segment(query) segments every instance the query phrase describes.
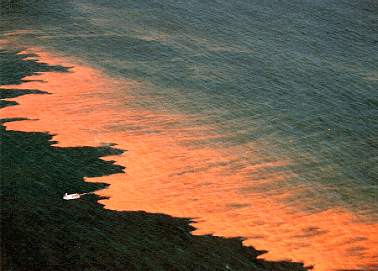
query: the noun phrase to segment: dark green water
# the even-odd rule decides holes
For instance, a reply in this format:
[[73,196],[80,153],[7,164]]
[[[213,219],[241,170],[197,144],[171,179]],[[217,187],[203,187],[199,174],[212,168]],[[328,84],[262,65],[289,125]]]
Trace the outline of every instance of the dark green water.
[[[117,89],[112,97],[119,113],[106,129],[116,133],[130,128],[121,122],[123,110],[145,109],[159,117],[152,121],[135,118],[141,133],[167,133],[171,138],[170,130],[180,129],[180,138],[191,138],[177,141],[177,145],[199,149],[209,148],[230,153],[223,158],[222,175],[238,174],[241,166],[246,167],[262,163],[282,163],[286,166],[271,167],[263,171],[270,176],[287,175],[291,177],[271,182],[264,182],[251,173],[238,184],[239,178],[228,188],[229,182],[222,188],[227,199],[230,190],[244,198],[255,193],[268,196],[289,195],[276,201],[279,205],[310,215],[338,209],[356,218],[357,223],[377,224],[378,137],[378,9],[376,1],[245,1],[126,1],[58,1],[48,6],[41,6],[33,2],[19,6],[16,12],[4,14],[2,22],[4,32],[22,29],[32,31],[21,35],[25,43],[20,46],[42,46],[66,56],[77,58],[80,63],[103,70],[107,75],[139,83],[127,89]],[[196,165],[190,165],[200,171],[206,161],[199,158]],[[172,121],[168,116],[179,116],[180,121]]]

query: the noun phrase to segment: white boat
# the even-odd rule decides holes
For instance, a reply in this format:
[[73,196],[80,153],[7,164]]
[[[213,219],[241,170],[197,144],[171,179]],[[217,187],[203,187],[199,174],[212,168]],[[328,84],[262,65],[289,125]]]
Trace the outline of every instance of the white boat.
[[76,199],[80,198],[80,194],[69,194],[65,193],[63,197],[63,199],[68,200]]

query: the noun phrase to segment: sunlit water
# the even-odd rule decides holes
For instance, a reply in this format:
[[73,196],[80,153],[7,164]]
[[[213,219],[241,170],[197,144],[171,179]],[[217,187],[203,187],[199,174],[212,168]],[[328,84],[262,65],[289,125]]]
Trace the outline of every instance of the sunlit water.
[[37,55],[36,59],[53,65],[60,64],[71,67],[71,73],[44,73],[18,86],[4,86],[8,88],[39,89],[54,95],[28,95],[16,98],[19,105],[1,110],[1,117],[28,117],[31,121],[6,123],[7,128],[28,131],[48,131],[54,134],[59,146],[97,145],[113,143],[128,151],[121,156],[109,158],[126,167],[125,173],[87,180],[111,183],[110,188],[97,193],[111,198],[100,202],[107,208],[119,210],[142,210],[192,218],[196,221],[197,234],[246,237],[245,244],[270,251],[262,257],[271,260],[289,259],[315,266],[315,270],[360,269],[378,269],[377,185],[378,173],[378,103],[377,8],[372,1],[283,2],[219,1],[107,1],[60,1],[49,7],[32,5],[19,8],[19,13],[5,14],[2,19],[3,30],[1,46],[8,49],[16,47]]

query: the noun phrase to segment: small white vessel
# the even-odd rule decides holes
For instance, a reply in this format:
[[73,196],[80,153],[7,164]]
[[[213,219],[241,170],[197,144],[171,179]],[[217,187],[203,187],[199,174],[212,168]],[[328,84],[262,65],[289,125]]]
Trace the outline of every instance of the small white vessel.
[[80,194],[76,193],[77,194],[69,194],[65,193],[63,197],[63,199],[68,200],[76,199],[80,198]]

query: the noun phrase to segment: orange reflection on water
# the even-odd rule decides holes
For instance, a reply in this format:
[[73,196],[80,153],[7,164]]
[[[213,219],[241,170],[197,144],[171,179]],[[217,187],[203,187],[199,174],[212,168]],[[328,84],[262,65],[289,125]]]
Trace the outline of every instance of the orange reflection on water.
[[[244,243],[269,252],[261,257],[270,260],[277,260],[288,259],[304,262],[308,265],[316,265],[315,270],[326,270],[363,268],[369,270],[369,264],[376,263],[378,252],[377,225],[357,223],[355,218],[340,210],[331,210],[315,214],[309,215],[278,205],[276,200],[277,196],[266,197],[260,194],[241,195],[236,191],[243,172],[235,173],[231,176],[223,172],[228,169],[216,168],[174,176],[168,173],[177,171],[180,162],[170,163],[161,161],[155,162],[153,157],[137,152],[128,154],[124,159],[129,168],[126,175],[112,175],[107,180],[112,184],[109,189],[100,191],[98,195],[111,197],[111,199],[101,201],[107,208],[117,210],[144,210],[150,212],[161,212],[176,216],[193,217],[197,221],[195,234],[206,234],[213,233],[218,236],[232,237],[241,236],[248,238]],[[213,151],[192,151],[193,159],[190,163],[203,163],[200,157],[218,157]],[[172,151],[181,151],[173,147],[167,150],[167,154],[160,158],[171,162]],[[89,181],[104,181],[99,178]],[[159,145],[164,142],[156,141]],[[161,168],[156,167],[157,162]],[[261,167],[267,166],[262,163]]]
[[[293,191],[267,194],[256,192],[259,185],[266,183],[276,191],[280,191],[275,185],[284,182],[293,175],[285,168],[291,161],[266,161],[253,155],[256,151],[250,146],[217,149],[193,143],[212,139],[218,135],[207,133],[207,126],[185,129],[168,127],[172,122],[186,123],[186,116],[164,115],[131,105],[127,107],[126,89],[130,83],[106,77],[99,71],[83,66],[76,66],[35,48],[22,53],[38,53],[40,62],[73,66],[68,73],[48,72],[26,78],[23,84],[15,86],[3,86],[3,88],[36,89],[52,93],[48,95],[26,95],[14,99],[21,105],[4,108],[0,111],[2,118],[26,117],[31,120],[6,123],[7,128],[13,130],[49,132],[55,134],[60,146],[96,146],[102,143],[117,143],[119,148],[128,150],[123,155],[104,159],[116,160],[117,164],[126,166],[126,173],[98,178],[89,178],[88,181],[111,183],[109,188],[97,193],[111,198],[100,202],[107,208],[117,210],[140,210],[163,213],[181,217],[191,217],[195,219],[196,234],[213,234],[228,237],[239,236],[246,237],[245,245],[254,245],[257,249],[270,251],[262,257],[271,260],[290,259],[296,261],[304,261],[306,265],[315,265],[315,270],[351,269],[356,268],[373,269],[372,264],[377,264],[378,246],[377,225],[358,223],[358,218],[347,214],[345,210],[330,210],[310,215],[279,203],[279,199],[291,195]],[[240,193],[242,187],[248,187],[248,193]],[[121,105],[119,95],[123,95]]]

